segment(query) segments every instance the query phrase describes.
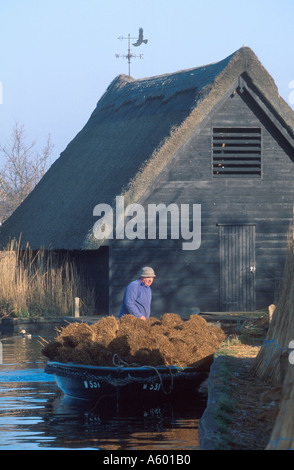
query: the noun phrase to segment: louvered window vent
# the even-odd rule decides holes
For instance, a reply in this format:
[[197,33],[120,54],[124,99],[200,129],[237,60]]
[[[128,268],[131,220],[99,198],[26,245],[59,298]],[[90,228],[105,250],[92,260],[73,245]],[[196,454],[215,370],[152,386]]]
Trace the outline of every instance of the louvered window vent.
[[213,177],[232,178],[261,178],[261,128],[213,128]]

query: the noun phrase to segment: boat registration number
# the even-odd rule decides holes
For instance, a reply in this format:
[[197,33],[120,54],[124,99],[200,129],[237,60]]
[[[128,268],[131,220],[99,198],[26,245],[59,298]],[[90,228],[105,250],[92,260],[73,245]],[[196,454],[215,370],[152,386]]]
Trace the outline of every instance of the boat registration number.
[[100,383],[95,381],[84,381],[84,387],[86,388],[95,389],[100,388]]
[[157,383],[153,384],[144,384],[143,386],[143,390],[158,391],[160,390],[161,385],[160,383]]

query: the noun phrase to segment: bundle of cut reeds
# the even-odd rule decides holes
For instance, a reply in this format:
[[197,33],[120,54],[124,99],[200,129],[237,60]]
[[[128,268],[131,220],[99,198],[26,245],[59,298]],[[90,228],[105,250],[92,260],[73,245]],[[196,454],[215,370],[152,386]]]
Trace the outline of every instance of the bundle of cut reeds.
[[294,365],[289,363],[288,365],[287,371],[283,385],[282,392],[282,400],[280,409],[274,425],[270,439],[268,444],[266,450],[294,450]]
[[292,232],[289,242],[289,249],[284,272],[278,303],[270,324],[267,336],[251,368],[252,374],[257,376],[268,382],[282,387],[282,397],[281,406],[272,431],[271,437],[266,449],[269,450],[282,450],[289,449],[294,450],[294,365],[290,359],[291,349],[289,349],[291,343],[294,339],[294,232]]
[[283,380],[284,373],[281,367],[282,362],[282,358],[288,349],[290,341],[294,340],[294,248],[293,237],[289,242],[289,248],[284,270],[279,297],[276,308],[269,326],[268,332],[263,344],[251,368],[251,373],[259,377],[269,383],[276,385],[280,385]]
[[149,366],[174,365],[181,367],[195,367],[199,370],[208,370],[213,359],[213,355],[225,339],[225,334],[222,329],[207,323],[205,319],[197,315],[191,315],[189,319],[185,321],[178,315],[174,313],[164,313],[160,319],[150,318],[145,322],[131,315],[124,315],[120,321],[113,316],[105,317],[92,325],[81,323],[71,323],[64,328],[54,342],[48,343],[42,351],[43,355],[54,361],[61,362],[74,362],[88,365],[101,366],[113,366],[113,359],[116,355],[126,363]]

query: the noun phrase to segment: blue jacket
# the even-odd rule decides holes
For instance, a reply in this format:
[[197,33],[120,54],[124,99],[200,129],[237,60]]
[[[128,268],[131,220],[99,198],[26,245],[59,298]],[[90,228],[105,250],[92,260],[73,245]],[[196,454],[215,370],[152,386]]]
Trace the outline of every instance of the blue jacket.
[[119,315],[119,319],[124,315],[131,314],[137,317],[145,316],[146,318],[150,318],[150,312],[152,295],[151,288],[143,284],[140,279],[130,282],[125,291],[123,300]]

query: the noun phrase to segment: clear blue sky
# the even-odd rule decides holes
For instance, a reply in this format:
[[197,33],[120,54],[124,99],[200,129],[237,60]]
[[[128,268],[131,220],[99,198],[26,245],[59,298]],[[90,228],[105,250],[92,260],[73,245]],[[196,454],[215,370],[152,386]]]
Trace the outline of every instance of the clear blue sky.
[[43,146],[49,132],[55,145],[53,160],[57,159],[59,154],[86,123],[97,102],[113,79],[121,73],[128,73],[127,60],[115,58],[116,53],[122,54],[127,52],[127,42],[118,40],[118,36],[137,36],[139,27],[144,27],[144,35],[149,41],[147,45],[132,49],[132,53],[144,53],[144,59],[133,59],[131,74],[136,79],[194,67],[221,60],[244,45],[251,47],[265,67],[273,77],[283,98],[289,103],[290,90],[289,85],[294,79],[294,0],[248,0],[241,2],[234,0],[34,0],[0,0],[1,27],[0,32],[0,80],[3,90],[3,102],[0,106],[0,141],[2,145],[8,142],[15,120],[25,126],[29,141],[36,140],[39,148]]

